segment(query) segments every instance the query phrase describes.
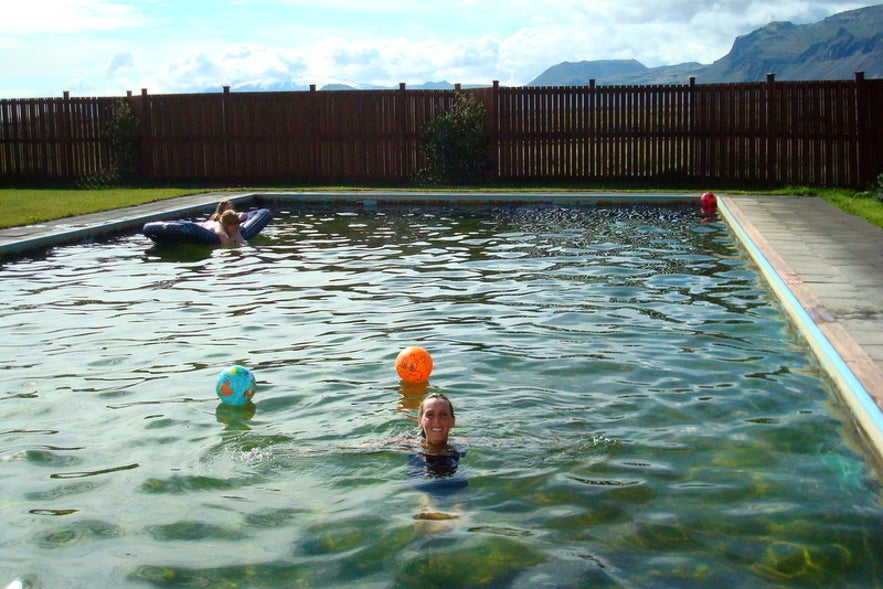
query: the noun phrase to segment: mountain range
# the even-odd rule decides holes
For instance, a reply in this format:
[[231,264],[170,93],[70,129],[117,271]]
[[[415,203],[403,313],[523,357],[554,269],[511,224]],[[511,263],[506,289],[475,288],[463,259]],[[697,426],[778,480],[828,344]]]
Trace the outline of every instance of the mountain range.
[[[773,22],[746,35],[737,37],[729,53],[710,65],[693,62],[655,67],[647,67],[636,60],[597,60],[561,63],[548,68],[526,86],[586,86],[592,78],[599,85],[642,85],[687,84],[692,76],[699,83],[721,83],[763,81],[768,73],[774,73],[777,80],[814,80],[853,79],[856,71],[864,71],[866,78],[883,78],[883,4],[835,14],[819,22],[798,26],[790,22]],[[231,88],[234,92],[307,90],[307,86],[300,86],[286,80],[273,83],[241,83]],[[323,86],[321,90],[385,89],[380,86],[340,83]],[[445,80],[417,85],[408,85],[408,89],[452,89],[453,85]],[[217,92],[221,88],[207,88],[206,92]]]
[[551,67],[526,85],[531,86],[571,86],[588,85],[590,78],[600,85],[685,84],[694,76],[698,83],[719,83],[763,81],[768,73],[774,73],[777,80],[818,80],[853,79],[856,71],[864,71],[865,78],[883,78],[883,4],[839,13],[816,23],[798,25],[788,22],[774,22],[743,36],[737,37],[729,53],[712,64],[688,63],[650,68],[634,60],[602,60],[562,63]]

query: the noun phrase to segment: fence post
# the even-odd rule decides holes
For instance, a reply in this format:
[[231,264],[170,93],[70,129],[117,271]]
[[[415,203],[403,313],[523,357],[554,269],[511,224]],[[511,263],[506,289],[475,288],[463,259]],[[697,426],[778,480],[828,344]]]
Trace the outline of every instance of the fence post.
[[[63,91],[62,110],[62,147],[63,145],[62,176],[66,182],[73,180],[74,161],[72,139],[72,117],[69,91]],[[23,165],[19,169],[24,170]]]
[[155,180],[155,171],[154,166],[155,156],[154,152],[151,107],[147,88],[141,88],[141,131],[142,135],[140,160],[141,174],[142,178],[150,180]]
[[0,179],[7,175],[11,180],[15,175],[14,160],[12,156],[13,149],[11,132],[13,120],[11,102],[0,100]]
[[498,117],[499,109],[499,80],[493,80],[492,85],[492,94],[490,102],[490,111],[489,115],[491,124],[490,134],[491,148],[491,164],[492,168],[491,173],[497,178],[499,178],[500,144],[499,129],[499,121]]
[[[141,147],[140,143],[142,139],[141,124],[139,119],[136,131],[136,139],[137,145],[134,154],[130,154],[133,160],[129,162],[129,174],[136,176],[131,180],[144,179],[140,174],[141,162],[140,164],[141,151]],[[129,107],[131,116],[140,115],[133,97],[133,92],[127,89],[126,93],[125,102]]]
[[309,88],[310,104],[309,122],[310,136],[310,150],[311,156],[309,181],[315,183],[319,181],[321,170],[321,150],[319,132],[319,109],[317,89],[316,84],[310,84]]
[[230,95],[230,86],[225,84],[220,98],[221,102],[222,128],[222,145],[224,161],[223,174],[225,183],[231,183],[230,173],[231,167],[230,129],[232,125],[230,120],[231,112],[229,108],[228,99]]
[[855,177],[856,187],[864,187],[871,183],[874,177],[874,172],[871,168],[871,154],[872,148],[869,139],[871,130],[870,125],[870,108],[865,90],[865,80],[863,71],[855,71],[855,88],[856,132],[857,169]]
[[776,94],[775,79],[775,73],[767,73],[766,78],[766,136],[764,140],[766,147],[766,169],[762,179],[767,184],[774,180],[777,184],[780,177],[778,168],[779,156],[779,127],[781,123],[779,112],[778,98]]
[[596,79],[590,77],[588,87],[588,121],[587,130],[588,136],[585,142],[585,148],[588,152],[587,161],[587,169],[584,174],[584,178],[597,179],[600,175],[600,158],[601,148],[598,133],[600,117],[596,87]]
[[696,160],[698,151],[697,146],[697,115],[696,111],[697,107],[695,99],[696,93],[696,77],[692,75],[689,79],[689,91],[688,91],[685,117],[688,130],[688,137],[686,149],[687,167],[687,175],[689,180],[695,180],[697,171]]
[[408,103],[406,89],[406,83],[399,83],[399,92],[397,93],[398,109],[398,131],[399,135],[398,142],[400,146],[399,153],[399,172],[402,176],[400,181],[406,181],[411,174],[409,168],[410,159],[408,155],[409,150],[407,138],[407,125],[408,117],[406,112]]

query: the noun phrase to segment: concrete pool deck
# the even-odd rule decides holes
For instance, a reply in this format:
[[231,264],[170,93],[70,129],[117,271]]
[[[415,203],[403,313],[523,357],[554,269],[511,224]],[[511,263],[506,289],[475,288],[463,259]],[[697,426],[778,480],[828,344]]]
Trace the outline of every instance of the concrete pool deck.
[[[812,323],[810,330],[818,330],[837,355],[879,408],[883,409],[883,230],[859,218],[847,214],[818,197],[748,196],[720,196],[721,212],[742,237],[753,243],[748,252],[771,271],[789,291],[779,296],[792,297]],[[0,261],[7,257],[60,244],[93,239],[100,234],[131,230],[159,217],[176,218],[211,211],[219,199],[249,201],[255,193],[206,193],[59,220],[37,225],[0,229]],[[589,193],[582,195],[544,195],[547,202],[579,199],[626,200],[633,197],[628,194],[607,196]],[[880,430],[878,439],[873,441],[883,455],[883,428],[862,424],[866,432]],[[371,200],[372,192],[349,194],[350,200]],[[504,201],[499,195],[483,194],[482,200]],[[315,193],[319,200],[334,198],[332,193]],[[447,197],[464,200],[454,192]]]
[[883,230],[857,217],[847,214],[819,197],[739,196],[726,198],[726,203],[733,215],[802,306],[879,405],[883,409],[883,282]]
[[[883,345],[883,230],[858,217],[846,213],[818,197],[738,196],[721,198],[721,210],[764,273],[786,310],[809,342],[826,371],[835,383],[863,433],[876,449],[878,459],[883,459]],[[843,363],[833,361],[830,356],[837,356]]]

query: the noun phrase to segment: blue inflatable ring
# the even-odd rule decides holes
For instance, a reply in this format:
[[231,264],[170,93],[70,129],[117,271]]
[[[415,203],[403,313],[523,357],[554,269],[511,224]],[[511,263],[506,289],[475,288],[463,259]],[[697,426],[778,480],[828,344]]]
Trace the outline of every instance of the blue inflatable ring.
[[[221,241],[214,232],[204,227],[201,223],[185,220],[176,220],[174,221],[155,221],[146,223],[142,230],[143,234],[159,245],[171,245],[187,243],[196,244],[219,245]],[[272,217],[269,209],[257,209],[246,212],[247,218],[240,224],[240,232],[244,239],[248,240],[255,236],[268,224]]]

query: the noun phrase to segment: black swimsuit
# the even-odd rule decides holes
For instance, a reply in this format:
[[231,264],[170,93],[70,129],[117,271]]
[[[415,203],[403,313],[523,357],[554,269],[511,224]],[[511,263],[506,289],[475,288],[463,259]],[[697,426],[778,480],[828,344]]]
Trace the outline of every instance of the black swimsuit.
[[448,494],[467,487],[467,481],[463,476],[457,474],[460,459],[466,453],[456,450],[451,450],[443,454],[432,454],[422,451],[415,454],[409,454],[408,464],[409,468],[408,477],[414,479],[419,479],[415,487],[421,490],[438,494]]

